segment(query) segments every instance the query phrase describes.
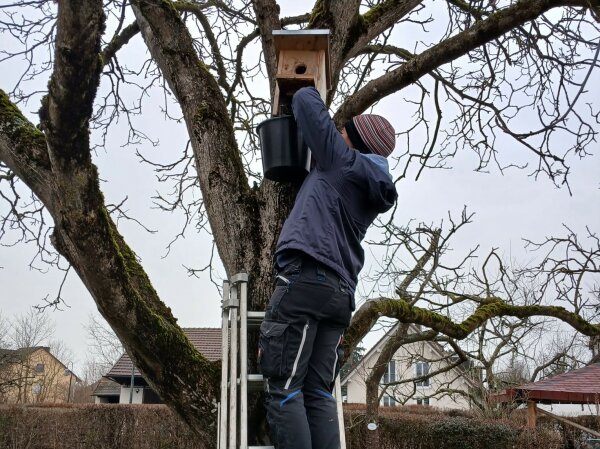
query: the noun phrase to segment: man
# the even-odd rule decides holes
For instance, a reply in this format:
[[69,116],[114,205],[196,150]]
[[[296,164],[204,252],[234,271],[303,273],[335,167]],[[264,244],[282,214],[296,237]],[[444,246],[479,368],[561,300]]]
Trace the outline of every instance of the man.
[[259,351],[260,366],[265,380],[267,418],[271,427],[273,443],[277,449],[338,449],[340,442],[335,400],[332,394],[335,379],[341,366],[342,336],[350,321],[358,275],[364,263],[364,252],[360,244],[369,226],[379,214],[390,209],[398,197],[385,159],[395,147],[395,131],[386,119],[373,115],[361,115],[353,118],[338,132],[317,90],[313,88],[302,88],[293,96],[292,107],[299,128],[313,155],[315,165],[303,183],[292,210],[281,231],[275,254],[276,286],[262,324]]

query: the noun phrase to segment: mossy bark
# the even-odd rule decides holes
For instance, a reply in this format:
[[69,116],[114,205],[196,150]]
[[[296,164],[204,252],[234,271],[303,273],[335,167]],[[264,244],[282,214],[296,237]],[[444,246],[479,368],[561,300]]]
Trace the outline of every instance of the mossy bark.
[[[199,180],[211,228],[222,261],[229,277],[241,271],[250,274],[249,297],[251,310],[264,310],[271,292],[272,278],[272,258],[279,231],[292,206],[296,188],[292,186],[280,185],[267,181],[257,188],[249,188],[223,96],[216,81],[198,58],[188,31],[176,12],[155,2],[133,2],[134,11],[144,39],[150,51],[178,100],[182,109],[194,153]],[[256,351],[250,351],[249,368],[256,371]],[[251,333],[249,340],[250,347],[257,347],[257,333]],[[272,10],[268,19],[272,30],[273,24]],[[258,436],[249,435],[251,441]]]
[[508,303],[500,298],[494,297],[480,300],[482,304],[468,317],[458,324],[448,317],[429,310],[414,306],[405,301],[386,298],[368,301],[355,313],[345,339],[345,354],[350,354],[375,323],[379,317],[384,316],[397,319],[401,322],[419,324],[458,340],[462,340],[492,317],[510,316],[524,318],[537,316],[554,317],[569,325],[582,334],[590,337],[600,335],[600,324],[592,324],[579,315],[558,306],[534,305],[513,305]]
[[160,299],[132,250],[126,244],[106,210],[96,167],[91,162],[89,143],[89,120],[101,70],[100,39],[104,25],[101,0],[78,2],[64,0],[59,5],[55,64],[48,95],[44,100],[41,113],[43,134],[25,118],[4,93],[0,91],[0,159],[30,187],[46,206],[54,221],[53,243],[59,252],[69,261],[92,295],[100,311],[114,329],[138,367],[165,402],[178,412],[198,434],[202,443],[208,446],[214,444],[216,432],[215,402],[219,393],[219,367],[205,359],[188,341],[170,311]]

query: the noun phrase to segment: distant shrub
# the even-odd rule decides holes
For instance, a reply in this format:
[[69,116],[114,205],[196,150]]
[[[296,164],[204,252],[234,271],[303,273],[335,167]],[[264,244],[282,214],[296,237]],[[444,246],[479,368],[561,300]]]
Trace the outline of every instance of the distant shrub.
[[[596,446],[590,445],[589,440],[592,436],[588,433],[575,427],[547,417],[542,417],[538,422],[539,426],[556,431],[560,434],[563,441],[563,447],[566,449],[589,449]],[[577,423],[596,432],[600,432],[600,416],[584,416],[568,417],[569,420]]]
[[[558,449],[562,447],[560,436],[556,432],[546,429],[531,431],[524,428],[523,423],[518,423],[507,420],[487,420],[478,418],[466,411],[445,411],[431,407],[408,406],[381,409],[379,422],[380,438],[380,449],[539,449]],[[345,414],[347,441],[349,449],[363,449],[367,431],[364,407],[352,406],[345,410]]]

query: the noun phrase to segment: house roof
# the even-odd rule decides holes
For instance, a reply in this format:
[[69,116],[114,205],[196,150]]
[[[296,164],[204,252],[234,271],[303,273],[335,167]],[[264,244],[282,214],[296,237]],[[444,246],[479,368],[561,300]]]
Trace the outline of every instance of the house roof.
[[121,385],[111,380],[106,378],[102,378],[98,383],[94,390],[92,394],[94,396],[120,396]]
[[0,356],[10,356],[15,358],[20,357],[26,357],[30,355],[39,350],[43,350],[50,353],[50,348],[45,346],[34,346],[32,347],[27,347],[15,349],[0,349]]
[[[184,328],[183,331],[193,345],[204,357],[210,361],[217,361],[221,359],[221,328]],[[128,354],[124,353],[117,361],[111,370],[104,376],[110,378],[117,378],[130,377],[132,373],[133,364]],[[134,368],[134,376],[142,376],[138,369]]]
[[73,372],[62,362],[54,355],[50,352],[50,347],[44,346],[35,346],[31,347],[27,347],[15,349],[0,349],[0,358],[10,359],[7,363],[22,363],[24,360],[26,358],[38,351],[44,351],[49,355],[65,370],[69,370],[73,377],[75,378],[76,382],[81,382],[81,379]]
[[600,363],[595,363],[582,368],[561,374],[506,390],[494,396],[494,399],[499,402],[523,402],[529,400],[544,403],[598,403],[600,400]]

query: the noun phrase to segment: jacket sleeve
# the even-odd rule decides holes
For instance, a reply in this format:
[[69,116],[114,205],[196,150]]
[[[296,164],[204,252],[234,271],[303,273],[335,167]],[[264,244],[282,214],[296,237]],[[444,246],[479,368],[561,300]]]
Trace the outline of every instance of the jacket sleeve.
[[296,92],[292,101],[292,108],[297,123],[302,132],[303,137],[311,151],[318,168],[325,170],[342,164],[345,159],[350,156],[347,145],[335,125],[328,112],[326,107],[317,90],[313,87],[305,87]]

